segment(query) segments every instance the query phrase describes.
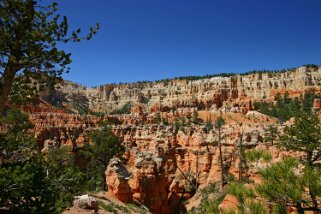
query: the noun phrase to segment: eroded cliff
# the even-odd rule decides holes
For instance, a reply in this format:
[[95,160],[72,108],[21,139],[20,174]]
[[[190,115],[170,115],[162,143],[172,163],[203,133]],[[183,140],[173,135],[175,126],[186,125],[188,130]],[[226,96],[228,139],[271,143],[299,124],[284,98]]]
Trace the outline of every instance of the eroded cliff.
[[228,77],[215,77],[196,80],[176,79],[153,82],[142,82],[123,84],[111,84],[93,88],[88,88],[70,82],[66,82],[61,83],[57,91],[62,103],[68,103],[73,109],[77,111],[77,104],[81,110],[86,108],[90,111],[97,112],[110,112],[116,109],[119,109],[127,103],[139,103],[145,107],[148,111],[163,110],[167,110],[180,107],[197,107],[201,110],[209,109],[226,108],[230,108],[235,105],[247,107],[251,107],[251,102],[259,100],[272,100],[277,93],[284,93],[288,91],[290,95],[294,96],[299,95],[308,90],[314,90],[319,91],[321,84],[321,68],[303,66],[286,72],[266,73],[256,73],[244,75],[235,75]]
[[[71,145],[75,148],[80,147],[85,143],[89,143],[87,132],[97,128],[97,123],[102,120],[114,121],[113,132],[120,137],[127,149],[124,157],[128,162],[123,162],[118,159],[112,159],[106,171],[106,180],[109,192],[122,201],[128,203],[134,202],[145,205],[152,213],[175,213],[184,212],[192,206],[182,202],[191,199],[195,193],[209,184],[219,182],[221,169],[219,161],[218,134],[216,129],[207,130],[205,121],[214,121],[221,115],[224,119],[226,124],[222,127],[222,149],[225,172],[230,176],[236,178],[242,173],[245,178],[250,178],[255,181],[259,181],[257,166],[249,164],[244,172],[240,167],[240,141],[245,149],[264,148],[272,154],[272,163],[287,155],[298,156],[302,155],[281,151],[274,146],[263,144],[263,133],[267,125],[277,123],[276,119],[252,110],[252,103],[256,101],[264,101],[273,102],[277,93],[288,93],[291,98],[302,95],[308,91],[321,92],[321,68],[307,67],[301,67],[294,70],[282,73],[260,73],[227,77],[217,77],[195,80],[175,80],[102,86],[97,88],[89,88],[65,81],[61,83],[54,93],[47,91],[43,97],[60,104],[60,108],[68,110],[54,109],[39,110],[35,107],[28,107],[31,121],[35,124],[35,134],[41,147],[45,150],[51,146]],[[82,113],[107,112],[120,108],[128,102],[132,103],[131,112],[127,114],[120,114],[112,115],[102,114],[98,116],[66,113],[69,111]],[[314,100],[313,107],[316,111],[321,109],[320,98]],[[186,123],[178,129],[175,124],[178,119],[181,124],[183,119]],[[188,122],[196,112],[198,121]],[[286,124],[277,126],[281,131]]]

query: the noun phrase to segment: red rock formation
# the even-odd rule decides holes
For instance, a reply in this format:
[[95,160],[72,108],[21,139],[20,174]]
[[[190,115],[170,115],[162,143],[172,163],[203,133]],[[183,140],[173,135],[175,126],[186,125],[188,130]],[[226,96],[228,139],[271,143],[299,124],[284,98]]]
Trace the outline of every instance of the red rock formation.
[[219,206],[219,210],[222,212],[227,211],[230,209],[232,209],[237,210],[238,208],[239,203],[237,198],[235,196],[231,195],[227,194],[223,201]]
[[[214,121],[221,115],[227,124],[221,129],[225,139],[222,143],[223,158],[227,172],[237,177],[239,172],[237,149],[240,134],[244,129],[243,138],[244,148],[267,147],[262,145],[262,135],[265,125],[274,123],[275,119],[266,116],[252,110],[252,101],[263,99],[269,101],[278,93],[288,93],[292,96],[297,96],[312,88],[317,92],[321,90],[318,84],[321,79],[321,70],[310,70],[306,68],[300,68],[293,72],[278,74],[253,74],[245,76],[222,77],[192,81],[184,80],[172,80],[168,82],[114,85],[90,89],[67,83],[61,89],[63,93],[78,93],[89,99],[89,106],[90,110],[108,111],[119,107],[128,102],[132,102],[133,106],[130,114],[97,117],[68,114],[47,108],[39,108],[35,106],[27,106],[23,109],[31,113],[29,118],[35,125],[35,135],[40,146],[44,147],[44,151],[51,146],[71,145],[75,147],[81,147],[88,139],[87,133],[97,127],[97,123],[102,119],[112,121],[116,123],[113,127],[114,133],[121,138],[128,149],[126,156],[128,162],[124,166],[117,158],[111,161],[106,171],[106,181],[111,193],[124,202],[136,202],[144,204],[154,213],[177,213],[185,210],[182,200],[190,199],[194,195],[196,188],[201,188],[209,184],[220,180],[219,152],[217,147],[218,141],[216,130],[205,133],[205,126],[200,124],[192,124],[183,128],[176,134],[174,125],[155,124],[155,112],[160,112],[162,118],[166,118],[172,124],[177,117],[190,117],[200,106],[211,111],[198,111],[199,119]],[[280,152],[276,147],[269,147],[274,162],[287,155],[299,156],[303,154]],[[249,171],[244,175],[253,178],[256,182],[260,182],[258,171],[254,166],[250,166]],[[220,208],[229,207],[238,204],[229,195],[224,201]],[[314,102],[314,110],[321,109],[321,100],[317,98]]]
[[59,90],[63,93],[77,94],[81,94],[89,101],[89,109],[93,111],[106,112],[116,109],[120,109],[126,102],[138,103],[144,106],[150,113],[160,111],[166,111],[183,107],[197,107],[202,110],[207,110],[221,108],[229,108],[236,104],[251,111],[251,106],[246,106],[251,101],[255,101],[264,99],[271,102],[277,93],[283,94],[288,93],[290,97],[296,97],[310,90],[320,93],[321,91],[319,84],[321,80],[321,68],[301,67],[284,73],[260,73],[244,75],[237,75],[229,77],[219,77],[207,78],[196,80],[184,80],[175,79],[167,81],[122,84],[118,85],[108,85],[95,88],[86,88],[67,82],[63,84]]
[[[114,167],[108,167],[106,174],[107,184],[114,195],[125,201],[131,199],[145,205],[154,213],[177,213],[177,210],[184,211],[185,207],[180,201],[188,199],[194,195],[197,186],[203,187],[210,183],[216,182],[220,180],[220,168],[218,160],[219,154],[217,147],[217,136],[214,131],[208,134],[203,131],[203,127],[198,125],[193,125],[189,128],[186,127],[185,132],[180,131],[175,135],[171,126],[146,125],[142,126],[126,125],[118,126],[115,130],[116,135],[122,137],[126,146],[130,149],[126,156],[128,163],[124,166],[130,175],[128,181],[121,180],[115,171],[118,170],[109,170]],[[255,125],[252,114],[244,115],[236,113],[230,113],[226,115],[222,114],[228,124],[223,129],[224,135],[227,136],[223,143],[224,162],[229,172],[237,178],[238,172],[238,159],[235,152],[240,128],[235,119],[242,121],[245,130],[243,143],[246,148],[251,148],[262,143],[262,138],[259,133],[264,129],[261,121],[268,123],[273,123],[272,119],[268,122],[265,115],[256,115],[255,118],[260,125]],[[121,195],[127,191],[127,196]],[[130,188],[130,194],[128,188],[128,184]]]
[[106,182],[108,185],[108,190],[113,194],[120,200],[123,202],[128,203],[133,201],[132,198],[131,188],[128,183],[128,181],[130,177],[130,175],[126,168],[124,167],[119,159],[116,158],[111,160],[109,165],[105,173],[106,175]]
[[58,113],[40,112],[42,113],[34,113],[30,114],[30,121],[34,124],[34,128],[35,136],[37,139],[39,147],[44,147],[44,142],[49,139],[52,140],[57,140],[62,145],[81,146],[85,141],[89,142],[87,141],[85,133],[98,125],[99,118],[94,116],[84,116],[72,114]]
[[164,214],[169,213],[168,206],[168,191],[166,187],[168,185],[166,180],[165,175],[158,171],[156,163],[151,157],[148,156],[139,158],[136,162],[135,166],[130,174],[127,170],[121,163],[119,159],[112,159],[106,171],[106,180],[109,190],[119,199],[124,202],[130,202],[135,201],[143,204],[149,208],[151,212],[156,213]]

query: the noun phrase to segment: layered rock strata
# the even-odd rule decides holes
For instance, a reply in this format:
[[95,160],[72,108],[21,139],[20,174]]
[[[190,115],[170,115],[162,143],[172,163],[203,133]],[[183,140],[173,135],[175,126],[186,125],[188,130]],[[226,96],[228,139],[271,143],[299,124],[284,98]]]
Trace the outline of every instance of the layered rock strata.
[[[219,151],[217,145],[219,139],[215,130],[205,134],[205,127],[201,125],[193,125],[176,134],[172,126],[155,125],[151,124],[142,126],[130,125],[122,125],[114,127],[115,134],[123,138],[125,144],[128,149],[126,154],[127,162],[125,166],[117,159],[112,160],[106,171],[106,180],[110,191],[121,200],[125,202],[133,202],[142,203],[149,208],[152,213],[178,213],[186,210],[183,201],[192,197],[197,189],[220,180]],[[224,127],[223,153],[224,165],[227,172],[236,177],[238,176],[238,165],[239,161],[238,150],[238,145],[240,141],[240,133],[242,136],[242,143],[245,148],[254,148],[262,143],[263,122],[270,124],[274,122],[271,118],[268,123],[265,118],[256,115],[254,119],[253,113],[246,116],[238,113],[230,113],[222,116],[230,123]],[[235,120],[227,118],[241,118],[242,126]],[[248,176],[248,172],[244,172],[244,176]],[[256,119],[258,123],[252,121]]]
[[84,142],[88,142],[87,135],[86,133],[93,129],[97,127],[97,125],[99,118],[94,116],[88,115],[86,116],[74,114],[59,113],[55,112],[54,113],[46,112],[38,112],[34,113],[31,113],[29,117],[31,122],[34,124],[34,133],[40,147],[46,150],[48,146],[52,146],[57,144],[62,145],[77,146],[81,146]]
[[251,109],[251,103],[258,100],[272,100],[277,93],[283,93],[287,92],[292,96],[297,96],[309,90],[320,92],[321,82],[321,68],[309,67],[301,67],[286,72],[272,73],[256,73],[245,75],[236,75],[228,77],[216,77],[196,80],[176,79],[164,81],[152,82],[143,82],[124,84],[111,84],[94,88],[88,88],[66,81],[61,84],[57,90],[62,101],[74,105],[80,102],[87,104],[78,108],[83,108],[88,107],[88,110],[95,112],[111,112],[112,110],[119,109],[127,103],[140,103],[148,112],[159,111],[167,111],[174,108],[183,107],[197,107],[204,110],[222,108],[243,107],[247,109]]

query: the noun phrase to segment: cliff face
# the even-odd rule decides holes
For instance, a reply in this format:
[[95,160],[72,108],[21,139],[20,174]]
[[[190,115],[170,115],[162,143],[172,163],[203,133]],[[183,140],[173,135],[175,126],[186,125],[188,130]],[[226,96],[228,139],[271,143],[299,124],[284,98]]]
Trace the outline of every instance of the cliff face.
[[82,146],[83,142],[88,142],[87,133],[91,130],[96,127],[99,120],[99,118],[92,116],[83,116],[74,114],[70,114],[53,112],[35,112],[30,114],[29,119],[34,125],[34,133],[38,144],[40,148],[47,150],[49,146],[56,144],[60,146],[66,145],[73,146]]
[[[147,206],[152,213],[177,213],[186,211],[186,208],[182,201],[190,199],[195,193],[197,189],[202,188],[209,184],[220,181],[219,151],[217,146],[218,142],[218,137],[216,129],[206,133],[204,125],[193,125],[186,127],[184,131],[180,131],[176,134],[173,126],[149,124],[144,126],[128,125],[123,125],[114,127],[114,133],[122,138],[129,151],[125,155],[128,161],[126,165],[122,165],[116,158],[112,160],[106,171],[106,180],[109,191],[124,202],[139,202]],[[223,143],[223,155],[225,171],[237,178],[239,169],[238,143],[242,134],[242,143],[245,148],[253,148],[262,145],[262,134],[265,125],[275,123],[275,120],[264,115],[250,112],[246,115],[238,113],[227,113],[222,115],[227,123],[222,129]],[[279,152],[275,150],[275,162],[279,157]],[[212,114],[212,118],[218,117],[220,113]],[[244,172],[243,176],[248,177],[248,172]],[[209,112],[200,112],[200,114],[205,114]],[[240,121],[243,125],[238,125]]]
[[[98,127],[97,123],[102,120],[114,121],[113,132],[121,138],[127,149],[125,155],[127,161],[125,165],[119,159],[112,159],[106,171],[106,181],[110,192],[120,200],[124,202],[136,202],[144,204],[153,213],[174,213],[185,212],[188,207],[181,201],[191,199],[195,192],[209,184],[219,181],[221,170],[219,160],[218,137],[217,130],[213,129],[207,133],[204,121],[210,120],[215,121],[218,116],[222,116],[226,123],[222,128],[222,147],[225,172],[236,178],[240,175],[239,141],[247,150],[257,147],[269,150],[272,154],[272,163],[287,155],[301,156],[290,152],[279,151],[276,147],[262,144],[264,129],[269,124],[276,124],[276,119],[251,110],[251,104],[256,101],[273,101],[275,94],[288,92],[291,97],[299,96],[310,90],[321,93],[321,68],[301,67],[295,70],[282,73],[261,73],[194,80],[172,80],[156,82],[105,85],[97,88],[88,88],[66,81],[62,82],[54,92],[50,91],[42,93],[42,98],[51,103],[58,105],[61,109],[37,106],[26,106],[24,110],[29,111],[31,120],[35,125],[35,135],[44,152],[51,146],[71,145],[75,147],[81,147],[84,143],[88,143],[88,132]],[[67,110],[78,113],[101,112],[108,112],[120,108],[128,102],[132,103],[131,114],[95,116],[91,115],[69,114]],[[175,120],[190,117],[198,111],[198,119],[204,122],[197,122],[184,125],[177,131],[175,125]],[[258,172],[254,165],[249,165],[243,176],[254,180],[259,180]],[[321,99],[315,99],[313,105],[314,110],[321,110]],[[159,116],[167,121],[157,121],[156,111],[160,111]]]
[[239,106],[249,106],[251,101],[266,99],[268,100],[272,98],[278,93],[283,93],[287,91],[293,96],[301,94],[308,90],[320,90],[321,82],[321,68],[305,67],[301,67],[294,70],[282,73],[259,73],[244,75],[237,75],[229,77],[215,77],[206,79],[192,80],[173,80],[154,82],[146,82],[123,84],[114,84],[102,86],[95,88],[88,88],[68,82],[63,82],[58,90],[61,94],[73,94],[73,96],[68,96],[66,100],[74,104],[80,101],[75,100],[77,97],[87,101],[88,109],[95,112],[109,112],[115,109],[120,109],[126,102],[139,103],[144,106],[147,110],[151,111],[159,109],[167,109],[181,107],[197,107],[200,109],[205,109],[225,107],[229,108],[236,104]]

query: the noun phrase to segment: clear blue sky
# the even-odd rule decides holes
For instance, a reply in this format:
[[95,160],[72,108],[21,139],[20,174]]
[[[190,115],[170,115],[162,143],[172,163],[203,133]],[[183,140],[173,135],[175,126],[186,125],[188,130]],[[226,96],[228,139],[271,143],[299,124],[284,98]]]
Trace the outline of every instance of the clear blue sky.
[[303,64],[321,64],[321,0],[315,0],[76,0],[58,0],[60,13],[68,16],[71,30],[79,26],[84,33],[92,25],[99,21],[101,28],[98,33],[92,40],[63,46],[64,49],[72,53],[71,73],[64,75],[64,78],[89,86],[93,86],[113,82],[131,82],[141,80],[153,80],[178,76],[210,74],[224,72],[243,72],[255,69],[279,69],[299,66]]

